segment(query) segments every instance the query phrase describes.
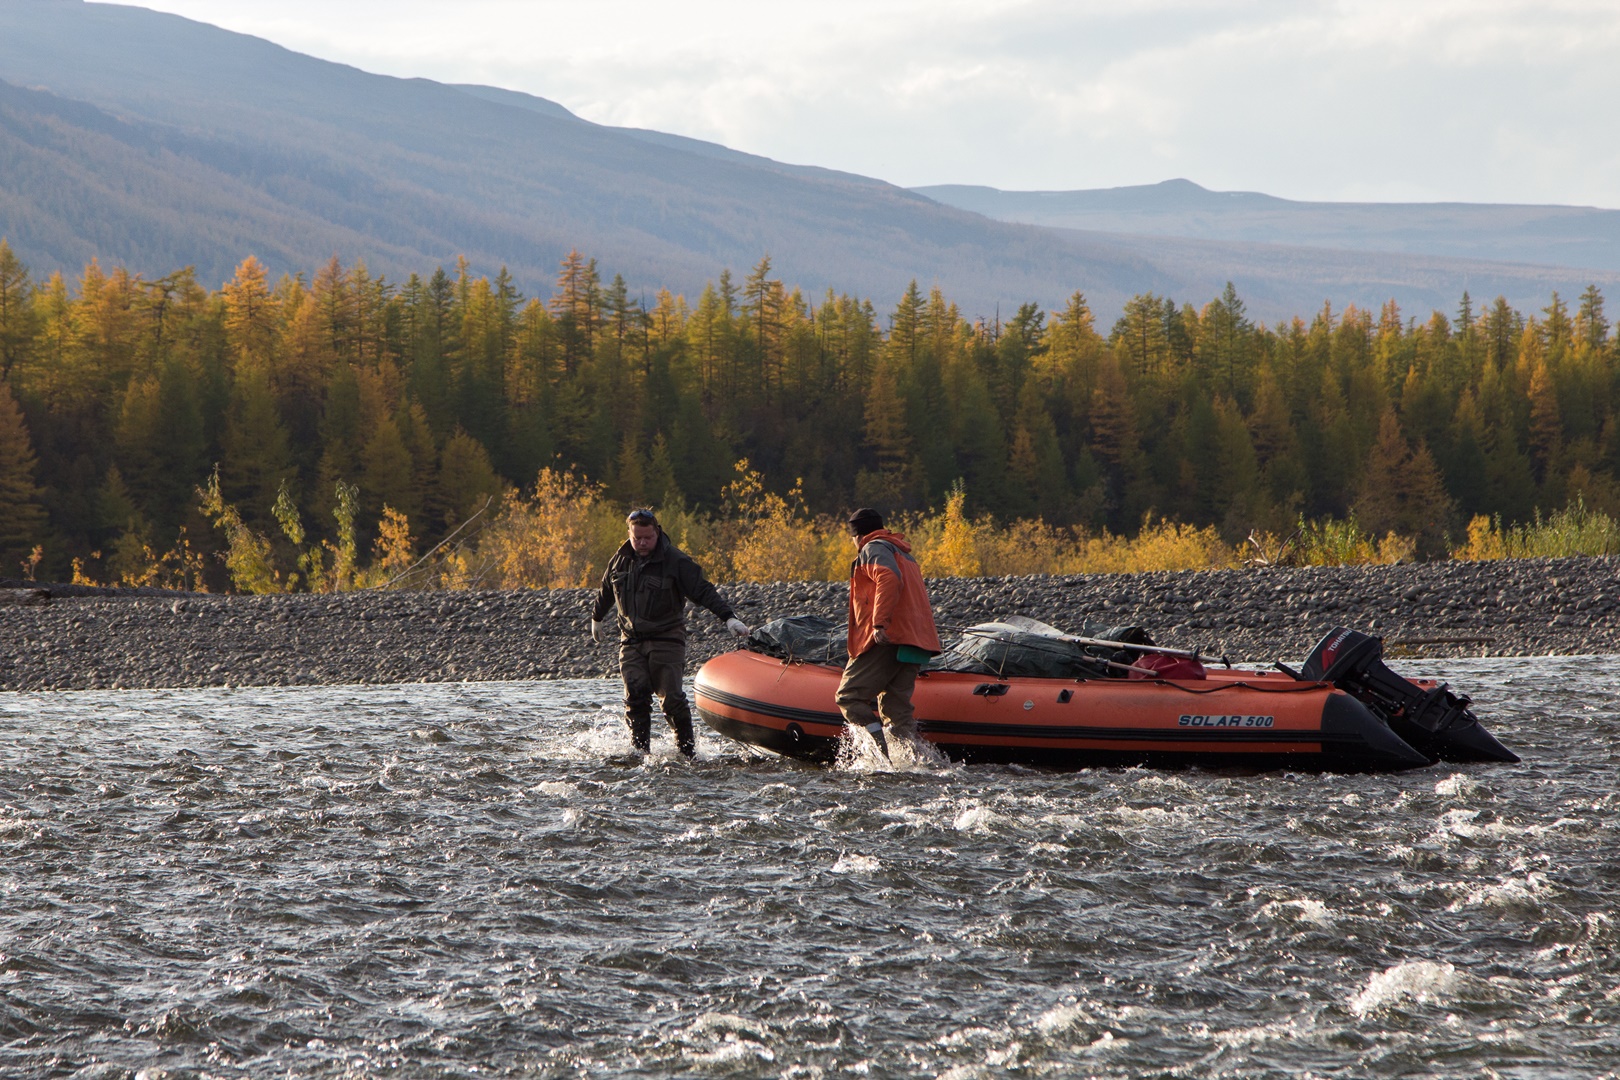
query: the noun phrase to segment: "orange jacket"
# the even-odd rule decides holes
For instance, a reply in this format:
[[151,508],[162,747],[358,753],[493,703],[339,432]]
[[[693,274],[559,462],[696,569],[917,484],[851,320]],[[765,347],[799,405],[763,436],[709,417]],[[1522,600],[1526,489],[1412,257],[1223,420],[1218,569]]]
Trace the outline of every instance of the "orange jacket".
[[874,630],[882,627],[891,644],[908,645],[936,654],[942,650],[921,572],[904,537],[880,528],[861,537],[860,550],[851,567],[848,627],[848,652],[851,657],[859,656],[874,644]]

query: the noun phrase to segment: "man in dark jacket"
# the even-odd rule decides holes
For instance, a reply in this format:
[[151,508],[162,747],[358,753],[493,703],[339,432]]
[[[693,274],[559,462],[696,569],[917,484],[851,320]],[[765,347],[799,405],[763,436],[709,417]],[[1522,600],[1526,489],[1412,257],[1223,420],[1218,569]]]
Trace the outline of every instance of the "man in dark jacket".
[[653,512],[635,509],[627,516],[628,538],[607,565],[592,615],[591,634],[595,641],[602,641],[608,610],[615,610],[620,644],[620,668],[625,687],[625,714],[634,747],[644,753],[650,748],[652,694],[657,693],[682,755],[695,758],[695,741],[691,709],[682,688],[686,639],[685,610],[688,600],[708,609],[734,633],[745,637],[751,632],[691,558],[674,546],[659,526]]

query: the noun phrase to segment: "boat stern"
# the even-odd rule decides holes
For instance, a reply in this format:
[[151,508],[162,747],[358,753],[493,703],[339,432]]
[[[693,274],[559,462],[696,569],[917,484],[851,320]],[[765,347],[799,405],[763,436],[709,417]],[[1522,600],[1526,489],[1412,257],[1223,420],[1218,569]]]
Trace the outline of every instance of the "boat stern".
[[1337,769],[1348,771],[1399,771],[1430,766],[1435,760],[1410,745],[1362,703],[1348,694],[1334,693],[1324,702],[1321,723],[1323,757]]

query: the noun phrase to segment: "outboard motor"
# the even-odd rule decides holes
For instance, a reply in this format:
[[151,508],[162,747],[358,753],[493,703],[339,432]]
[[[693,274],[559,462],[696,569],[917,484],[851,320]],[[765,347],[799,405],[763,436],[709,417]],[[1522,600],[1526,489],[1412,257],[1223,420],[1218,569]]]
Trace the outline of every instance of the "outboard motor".
[[1415,749],[1436,759],[1449,762],[1487,761],[1518,762],[1519,757],[1501,745],[1469,710],[1470,698],[1453,693],[1444,682],[1427,691],[1393,672],[1382,661],[1382,639],[1338,626],[1323,637],[1311,651],[1299,675],[1306,680],[1329,683],[1356,698]]

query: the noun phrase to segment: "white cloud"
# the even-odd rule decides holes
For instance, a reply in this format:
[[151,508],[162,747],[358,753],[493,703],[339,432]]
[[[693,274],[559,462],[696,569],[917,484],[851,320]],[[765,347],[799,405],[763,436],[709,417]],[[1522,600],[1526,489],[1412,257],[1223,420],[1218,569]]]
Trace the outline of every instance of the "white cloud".
[[805,9],[728,0],[684,5],[630,0],[605,8],[558,2],[369,0],[333,5],[327,0],[158,0],[155,7],[263,36],[300,51],[386,73],[497,84],[553,98],[591,120],[678,132],[791,161],[848,169],[906,184],[961,182],[1012,188],[1099,187],[1184,176],[1214,188],[1260,190],[1296,198],[1376,198],[1620,204],[1620,143],[1607,132],[1620,92],[1620,4],[1603,1],[1457,0],[1161,0],[1125,5],[1097,0],[826,0]]

